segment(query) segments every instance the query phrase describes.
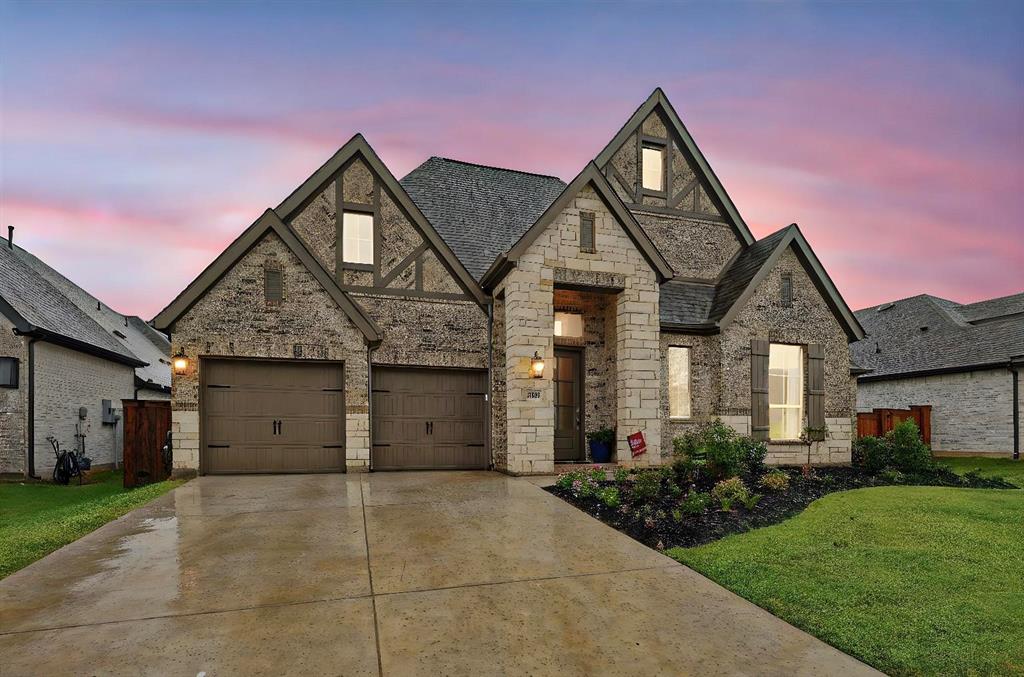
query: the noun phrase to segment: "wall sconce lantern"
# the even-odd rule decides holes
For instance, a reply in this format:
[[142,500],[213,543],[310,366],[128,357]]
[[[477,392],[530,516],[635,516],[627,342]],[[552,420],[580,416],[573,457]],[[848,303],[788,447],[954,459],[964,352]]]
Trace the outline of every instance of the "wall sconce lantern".
[[530,371],[532,378],[542,378],[544,370],[544,360],[536,350],[532,360],[531,358]]
[[173,367],[176,374],[185,374],[188,369],[190,361],[181,348],[173,359]]

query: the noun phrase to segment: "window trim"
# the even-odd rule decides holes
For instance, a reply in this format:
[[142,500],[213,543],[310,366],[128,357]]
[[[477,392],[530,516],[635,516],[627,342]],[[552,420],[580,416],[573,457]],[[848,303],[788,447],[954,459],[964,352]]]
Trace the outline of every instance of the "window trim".
[[[805,344],[777,341],[769,341],[768,372],[769,391],[768,396],[768,419],[769,423],[768,434],[768,442],[782,444],[800,442],[807,410],[807,381],[806,374],[807,348]],[[799,362],[800,392],[797,399],[798,404],[794,405],[787,404],[779,405],[773,405],[771,399],[771,346],[777,346],[797,347],[800,353]],[[796,437],[776,438],[771,437],[771,413],[773,408],[778,409],[788,409],[797,408],[799,412],[799,431]]]
[[[667,140],[653,139],[645,137],[641,141],[640,146],[639,181],[642,195],[657,197],[668,197],[668,145]],[[645,186],[643,180],[644,150],[655,150],[661,153],[661,189],[656,189],[650,188]]]
[[18,357],[10,356],[0,356],[0,360],[10,360],[13,365],[13,384],[0,383],[0,388],[11,389],[19,389],[20,385],[20,360]]
[[[353,270],[374,271],[377,259],[376,234],[377,230],[376,211],[369,206],[365,209],[346,205],[341,212],[341,231],[338,246],[340,253],[339,258],[342,268]],[[345,259],[346,251],[344,244],[345,240],[345,214],[356,214],[370,217],[370,241],[372,261],[368,263],[348,261]]]
[[[668,403],[669,419],[672,421],[689,421],[693,420],[693,392],[692,388],[693,380],[693,359],[692,361],[693,351],[692,346],[686,345],[671,345],[667,347],[666,360]],[[670,356],[673,350],[682,350],[686,351],[687,359],[687,377],[686,390],[688,402],[689,415],[685,416],[680,416],[672,415],[672,395],[673,389],[671,381],[671,375]]]

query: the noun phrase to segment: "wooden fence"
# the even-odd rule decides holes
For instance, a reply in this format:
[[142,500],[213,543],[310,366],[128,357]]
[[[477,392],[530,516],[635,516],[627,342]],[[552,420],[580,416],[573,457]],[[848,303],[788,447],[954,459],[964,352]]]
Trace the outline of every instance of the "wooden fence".
[[913,405],[906,409],[879,408],[869,412],[857,413],[857,437],[872,436],[879,437],[892,430],[894,426],[903,421],[910,419],[915,421],[921,433],[922,440],[927,444],[931,444],[931,405]]
[[128,488],[161,481],[167,478],[169,473],[163,462],[162,451],[171,424],[171,409],[169,401],[136,400],[123,400],[124,418],[124,486]]

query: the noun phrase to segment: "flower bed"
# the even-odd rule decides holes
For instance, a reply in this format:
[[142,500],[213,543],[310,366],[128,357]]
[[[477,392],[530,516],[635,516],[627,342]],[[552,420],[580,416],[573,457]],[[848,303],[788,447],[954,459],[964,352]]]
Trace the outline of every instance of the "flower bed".
[[[762,444],[734,435],[717,421],[685,439],[675,439],[676,457],[671,467],[634,471],[619,470],[611,481],[601,468],[563,473],[549,491],[644,544],[657,548],[688,547],[714,541],[727,535],[777,523],[803,510],[808,504],[829,493],[873,486],[910,485],[1010,489],[1016,486],[999,478],[986,478],[973,473],[961,476],[946,468],[918,459],[904,465],[908,472],[883,464],[853,467],[767,469],[763,463]],[[868,445],[886,444],[875,440]]]

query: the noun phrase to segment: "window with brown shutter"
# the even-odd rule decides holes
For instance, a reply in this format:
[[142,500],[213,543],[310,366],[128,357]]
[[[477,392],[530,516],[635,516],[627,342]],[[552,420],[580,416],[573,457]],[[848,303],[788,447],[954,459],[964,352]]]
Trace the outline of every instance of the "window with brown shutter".
[[265,298],[268,305],[278,305],[283,299],[283,275],[281,269],[271,268],[265,268]]
[[751,339],[751,437],[756,440],[767,440],[769,435],[769,360],[770,344],[768,340]]
[[581,212],[580,217],[580,250],[592,253],[596,252],[595,239],[595,214],[587,212]]

